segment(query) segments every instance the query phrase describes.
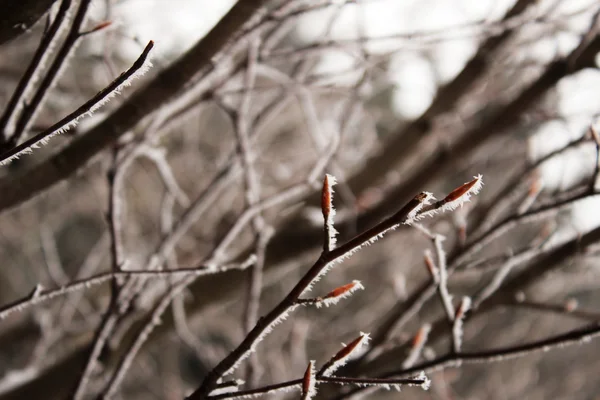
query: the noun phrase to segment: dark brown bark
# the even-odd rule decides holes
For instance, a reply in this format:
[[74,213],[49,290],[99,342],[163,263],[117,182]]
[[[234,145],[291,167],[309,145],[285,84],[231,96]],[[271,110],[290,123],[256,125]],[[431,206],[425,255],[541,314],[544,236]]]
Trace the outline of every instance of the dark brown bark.
[[44,15],[49,11],[55,0],[6,0],[2,2],[2,16],[0,19],[0,45],[14,39],[25,32],[33,25]]

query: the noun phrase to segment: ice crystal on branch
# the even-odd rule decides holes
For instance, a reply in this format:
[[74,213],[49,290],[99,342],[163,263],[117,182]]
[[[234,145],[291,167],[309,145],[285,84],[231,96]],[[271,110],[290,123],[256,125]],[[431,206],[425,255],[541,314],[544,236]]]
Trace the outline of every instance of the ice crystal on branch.
[[[465,183],[452,191],[443,199],[430,204],[426,203],[417,213],[412,220],[417,220],[422,217],[426,216],[430,216],[434,214],[438,211],[444,212],[447,211],[452,211],[463,205],[466,202],[470,201],[472,195],[477,195],[483,186],[482,175],[480,174],[476,176],[475,175],[473,180]],[[432,195],[429,199],[434,200]]]
[[114,80],[106,87],[74,111],[50,127],[11,149],[0,154],[0,165],[5,165],[18,158],[23,154],[30,154],[35,149],[45,145],[55,136],[66,132],[77,125],[81,119],[86,116],[90,116],[97,110],[103,106],[122,91],[126,87],[131,86],[133,80],[138,78],[146,73],[152,65],[150,61],[150,52],[154,46],[154,42],[150,41],[147,45],[142,53],[131,67]]
[[411,368],[417,361],[421,355],[422,351],[424,347],[427,342],[429,334],[431,330],[431,324],[424,324],[413,338],[412,345],[410,352],[408,356],[402,364],[402,367],[405,369]]
[[414,379],[423,380],[423,382],[421,385],[422,389],[426,391],[429,390],[431,384],[431,380],[427,377],[424,371],[419,372],[421,373]]
[[453,331],[454,349],[457,353],[461,350],[464,333],[463,330],[464,319],[466,314],[471,307],[471,297],[465,296],[462,300],[460,305],[457,310],[456,313],[453,326]]
[[336,212],[332,202],[333,198],[333,186],[337,183],[336,178],[326,173],[323,183],[321,202],[321,205],[324,221],[325,238],[324,245],[324,251],[330,251],[335,247],[336,241],[336,236],[337,232],[334,226],[334,219]]
[[319,375],[322,376],[331,376],[336,370],[345,365],[348,360],[354,355],[358,354],[360,349],[369,342],[370,338],[368,333],[361,332],[360,336],[351,342],[339,351],[334,356],[330,361],[323,366],[322,371]]
[[304,304],[315,304],[319,308],[325,305],[326,307],[337,304],[341,300],[350,296],[357,290],[364,290],[364,287],[360,281],[354,280],[353,282],[336,288],[324,296],[315,298],[305,299],[299,299],[297,303]]

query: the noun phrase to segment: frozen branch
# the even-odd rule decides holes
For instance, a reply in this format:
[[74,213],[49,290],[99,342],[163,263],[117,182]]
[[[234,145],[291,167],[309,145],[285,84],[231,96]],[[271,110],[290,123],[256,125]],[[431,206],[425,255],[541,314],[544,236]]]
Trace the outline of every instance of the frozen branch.
[[13,117],[21,104],[25,103],[25,96],[39,77],[47,60],[51,55],[57,35],[66,24],[67,20],[67,12],[71,6],[71,0],[61,0],[59,8],[47,32],[45,32],[39,45],[31,61],[13,93],[0,118],[0,142],[4,144],[10,141],[10,137],[13,127],[11,127]]
[[140,56],[133,65],[110,84],[76,110],[49,128],[43,131],[10,150],[6,151],[0,155],[0,165],[6,164],[23,154],[30,153],[40,145],[43,145],[54,136],[68,130],[77,124],[79,120],[86,115],[90,115],[96,110],[121,91],[125,87],[130,85],[132,80],[142,75],[146,72],[150,65],[147,61],[150,51],[154,47],[154,42],[150,41]]

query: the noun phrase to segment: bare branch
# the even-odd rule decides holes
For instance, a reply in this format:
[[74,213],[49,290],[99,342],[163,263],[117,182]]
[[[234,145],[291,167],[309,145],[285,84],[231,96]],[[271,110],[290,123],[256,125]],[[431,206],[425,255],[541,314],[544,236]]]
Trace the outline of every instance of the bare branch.
[[90,115],[96,110],[104,104],[112,97],[119,93],[125,86],[129,86],[132,80],[145,73],[150,64],[146,62],[149,54],[154,45],[153,41],[150,41],[140,56],[132,66],[105,88],[73,112],[46,130],[36,135],[17,146],[7,151],[0,155],[0,165],[6,164],[23,154],[30,153],[41,144],[43,145],[54,136],[68,130],[77,124],[80,119],[86,115]]
[[9,141],[12,128],[10,125],[15,114],[19,107],[24,101],[25,94],[29,91],[41,72],[47,59],[50,57],[55,39],[60,31],[65,25],[67,12],[71,6],[71,0],[62,0],[57,13],[47,32],[45,32],[39,45],[27,69],[19,82],[3,112],[0,118],[0,142],[4,143]]

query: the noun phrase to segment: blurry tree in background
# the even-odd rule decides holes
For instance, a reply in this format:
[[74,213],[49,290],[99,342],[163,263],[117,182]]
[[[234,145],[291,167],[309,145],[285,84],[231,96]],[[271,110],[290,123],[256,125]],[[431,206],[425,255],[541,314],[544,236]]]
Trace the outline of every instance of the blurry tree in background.
[[290,398],[465,398],[590,399],[600,392],[599,298],[600,205],[598,201],[600,81],[596,60],[600,47],[600,6],[596,0],[417,1],[269,0],[210,1],[176,0],[32,0],[8,3],[11,11],[0,15],[0,261],[0,399],[231,399],[254,395]]

